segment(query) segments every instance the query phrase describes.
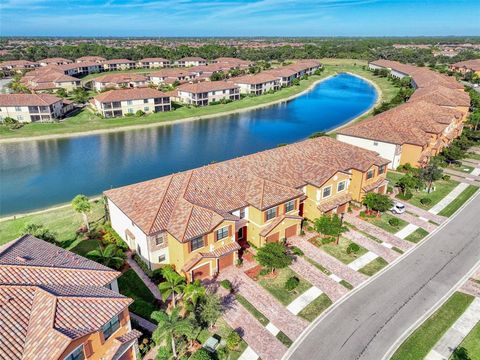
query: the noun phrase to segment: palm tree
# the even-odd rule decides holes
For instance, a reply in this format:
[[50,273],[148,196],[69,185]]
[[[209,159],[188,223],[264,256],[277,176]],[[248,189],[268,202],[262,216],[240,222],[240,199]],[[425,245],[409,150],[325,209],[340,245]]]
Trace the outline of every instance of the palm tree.
[[152,312],[151,317],[153,320],[157,321],[158,325],[154,331],[152,337],[156,344],[159,345],[164,341],[171,344],[174,359],[177,357],[175,339],[180,336],[190,334],[192,331],[192,326],[189,320],[181,318],[179,314],[180,308],[174,308],[170,314],[160,311],[156,311]]
[[165,278],[165,281],[159,284],[158,287],[162,295],[164,301],[170,296],[172,296],[172,304],[175,309],[176,303],[176,294],[181,294],[185,287],[185,279],[173,271],[165,271],[163,274]]
[[87,214],[91,211],[91,203],[90,203],[88,198],[84,195],[80,194],[75,197],[72,201],[72,206],[75,211],[82,214],[84,221],[88,231],[90,231],[90,228]]
[[195,280],[195,281],[187,285],[184,290],[184,298],[189,301],[195,306],[200,298],[203,298],[206,294],[206,290],[199,280]]
[[116,269],[118,269],[124,264],[125,258],[123,251],[114,244],[109,244],[104,249],[101,245],[98,248],[87,253],[87,257],[91,258],[97,262],[109,267]]

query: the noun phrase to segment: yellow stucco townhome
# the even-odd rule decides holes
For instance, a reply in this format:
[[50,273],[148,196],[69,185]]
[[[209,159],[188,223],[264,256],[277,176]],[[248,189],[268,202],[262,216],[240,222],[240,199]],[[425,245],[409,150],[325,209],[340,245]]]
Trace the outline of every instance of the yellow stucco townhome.
[[136,251],[153,270],[164,264],[172,264],[179,273],[186,275],[188,279],[199,279],[212,276],[235,263],[240,249],[248,247],[248,243],[260,247],[269,242],[276,242],[299,234],[303,218],[314,219],[324,213],[340,213],[346,211],[351,200],[360,202],[367,191],[386,192],[386,168],[389,162],[377,154],[327,137],[321,137],[277,148],[132,185],[105,191],[112,226],[127,243],[131,249]]

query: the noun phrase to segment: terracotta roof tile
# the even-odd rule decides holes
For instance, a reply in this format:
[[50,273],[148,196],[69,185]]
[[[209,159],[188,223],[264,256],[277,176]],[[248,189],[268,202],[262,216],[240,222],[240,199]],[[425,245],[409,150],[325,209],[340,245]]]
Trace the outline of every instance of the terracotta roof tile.
[[47,106],[62,101],[62,99],[50,94],[0,94],[0,106],[10,107],[13,106]]
[[192,83],[194,84],[189,83],[180,85],[177,89],[179,91],[183,91],[193,93],[202,93],[206,92],[240,88],[232,82],[226,81],[205,81],[207,82]]
[[137,88],[123,89],[111,90],[100,94],[94,97],[94,99],[102,103],[107,102],[119,101],[136,100],[167,97],[164,93],[155,89],[150,88]]

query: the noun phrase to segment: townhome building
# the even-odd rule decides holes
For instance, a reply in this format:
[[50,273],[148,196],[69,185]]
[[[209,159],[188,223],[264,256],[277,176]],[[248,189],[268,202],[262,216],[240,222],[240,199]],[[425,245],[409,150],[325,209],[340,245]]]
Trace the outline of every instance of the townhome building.
[[298,75],[298,74],[297,70],[287,67],[281,67],[283,68],[278,68],[264,71],[261,73],[269,75],[273,75],[279,79],[280,85],[281,87],[290,86],[295,79],[297,79]]
[[58,57],[56,58],[46,58],[38,61],[38,64],[43,67],[45,66],[54,65],[63,65],[72,63],[74,61],[67,59]]
[[141,87],[145,87],[149,85],[148,79],[145,75],[139,74],[107,74],[96,78],[92,80],[92,88],[97,91],[102,91],[106,89],[131,88]]
[[440,106],[423,101],[416,101],[400,105],[395,108],[353,125],[337,131],[337,139],[347,143],[378,152],[383,157],[390,160],[390,168],[395,169],[400,165],[410,164],[416,167],[420,167],[428,163],[429,159],[437,154],[455,138],[460,135],[465,114],[455,109]]
[[272,74],[267,74],[262,72],[257,74],[237,77],[231,79],[232,82],[240,87],[240,93],[245,94],[261,95],[269,91],[277,91],[280,87],[280,80],[277,76]]
[[39,93],[41,94],[0,94],[0,121],[4,122],[4,119],[8,117],[21,122],[50,122],[64,117],[67,112],[71,110],[73,106],[71,102],[49,94]]
[[133,301],[119,294],[117,279],[121,273],[29,235],[25,235],[0,247],[0,321],[2,332],[0,339],[0,358],[12,360],[93,360],[102,359],[135,360],[137,352],[137,338],[142,334],[131,328],[128,307]]
[[183,83],[195,80],[197,76],[196,74],[186,69],[166,68],[153,73],[149,74],[149,81],[156,85],[167,84],[171,84],[175,82]]
[[11,73],[20,72],[27,70],[30,70],[36,68],[40,66],[38,63],[25,60],[11,60],[9,61],[5,61],[0,63],[0,69],[3,71]]
[[105,61],[106,61],[106,59],[102,57],[98,56],[82,56],[84,57],[77,58],[76,61],[77,63],[88,62],[94,62],[101,63]]
[[299,234],[302,220],[306,218],[313,220],[322,214],[344,213],[351,201],[361,202],[366,193],[373,191],[384,193],[388,183],[386,179],[388,160],[382,158],[376,153],[347,144],[328,137],[321,137],[198,168],[119,188],[105,191],[112,226],[133,251],[142,257],[152,270],[166,264],[172,264],[178,273],[184,274],[189,280],[208,278],[236,263],[238,250],[250,243],[260,247],[270,242],[277,242]]
[[211,64],[203,65],[189,67],[188,71],[193,74],[197,77],[203,76],[205,77],[209,77],[215,73],[220,72],[228,73],[231,70],[236,68],[237,67],[233,64],[229,63],[215,63]]
[[103,71],[103,64],[96,62],[90,62],[84,61],[80,62],[62,65],[56,66],[49,66],[45,68],[50,68],[57,69],[62,72],[66,75],[73,76],[77,76],[86,75]]
[[149,68],[147,69],[158,68],[168,67],[171,65],[171,61],[167,59],[161,58],[145,58],[140,60],[139,60],[137,64],[137,67],[142,68]]
[[175,64],[179,67],[188,67],[195,66],[206,65],[208,61],[200,57],[185,57],[176,61]]
[[133,88],[131,89],[111,90],[102,93],[94,97],[91,102],[94,107],[100,114],[106,118],[124,116],[128,114],[134,114],[140,111],[147,113],[170,111],[171,107],[170,98],[164,93],[154,89],[148,88]]
[[42,67],[37,70],[29,71],[21,80],[21,82],[34,92],[42,92],[60,89],[64,89],[67,91],[71,91],[81,86],[81,83],[79,79],[65,74],[60,69],[47,67]]
[[103,68],[103,70],[108,71],[124,70],[133,69],[136,67],[136,63],[134,61],[127,59],[110,59],[112,60],[107,60],[102,62]]
[[471,72],[479,76],[480,76],[480,59],[472,59],[474,60],[470,60],[458,62],[453,64],[449,66],[450,70],[464,74]]
[[196,106],[205,106],[213,102],[218,102],[224,100],[229,100],[234,101],[240,99],[240,87],[229,81],[207,81],[209,82],[189,83],[180,85],[177,89],[178,97],[179,100],[184,103]]
[[247,69],[255,64],[251,61],[245,60],[237,58],[227,57],[220,57],[213,60],[212,63],[219,63],[228,64],[233,67],[239,69]]

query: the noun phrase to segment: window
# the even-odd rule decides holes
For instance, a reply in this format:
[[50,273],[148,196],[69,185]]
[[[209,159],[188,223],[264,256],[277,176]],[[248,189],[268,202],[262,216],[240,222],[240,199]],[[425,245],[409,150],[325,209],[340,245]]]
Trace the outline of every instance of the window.
[[217,240],[220,240],[226,238],[228,235],[228,227],[226,226],[222,228],[217,230],[216,232],[216,236]]
[[326,198],[330,196],[331,194],[331,186],[327,186],[329,187],[325,187],[322,192],[322,198]]
[[164,242],[164,235],[163,233],[158,235],[155,238],[155,243],[158,247],[158,245],[162,245]]
[[378,142],[374,141],[373,144],[374,146],[378,146]]
[[148,103],[148,99],[144,99],[143,101],[144,103]]
[[243,239],[244,237],[244,229],[243,227],[239,229],[238,232],[238,239]]
[[127,103],[127,105],[132,105],[133,103],[133,101],[132,100],[128,100]]
[[285,212],[289,212],[293,210],[294,210],[295,206],[295,200],[292,200],[285,203]]
[[148,112],[149,111],[149,107],[147,106],[148,107],[144,107],[144,112]]
[[22,121],[23,120],[23,116],[22,115],[18,115],[17,118],[18,121]]
[[166,255],[164,254],[162,256],[161,254],[158,258],[158,261],[159,263],[165,261],[166,259]]
[[120,326],[119,316],[115,316],[108,322],[106,324],[102,326],[102,331],[104,336],[104,340],[107,340]]
[[346,181],[342,181],[338,183],[337,188],[337,192],[341,192],[341,191],[345,190],[346,186]]
[[128,113],[133,113],[134,112],[132,108],[129,108],[128,111]]
[[139,245],[137,245],[137,251],[138,255],[141,255],[141,249]]
[[194,251],[203,247],[204,245],[204,241],[203,236],[199,236],[201,237],[194,238],[191,242],[191,251]]
[[367,180],[373,178],[374,176],[374,170],[372,169],[368,171],[367,174]]
[[272,219],[276,217],[277,215],[277,208],[275,207],[273,208],[271,208],[266,211],[266,219],[267,221]]
[[386,166],[384,165],[380,166],[379,167],[378,172],[379,174],[383,174],[385,172]]
[[83,345],[81,345],[66,357],[65,356],[64,360],[84,360],[85,358],[84,352]]
[[246,214],[245,213],[245,208],[241,209],[240,208],[239,215],[240,219],[241,219],[245,218]]
[[21,111],[21,107],[16,106],[15,109],[15,111],[20,112]]

